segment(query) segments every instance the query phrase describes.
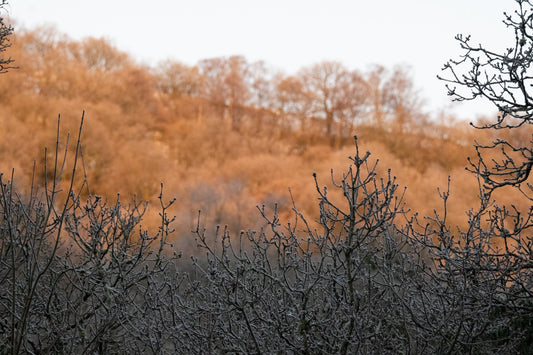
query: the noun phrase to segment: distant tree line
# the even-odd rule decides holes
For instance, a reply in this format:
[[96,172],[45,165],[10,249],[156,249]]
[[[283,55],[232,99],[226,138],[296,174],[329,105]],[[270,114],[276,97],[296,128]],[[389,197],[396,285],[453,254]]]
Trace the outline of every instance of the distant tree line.
[[[274,71],[264,61],[249,63],[243,56],[236,56],[205,59],[192,66],[172,60],[164,60],[153,69],[141,68],[126,54],[118,50],[104,39],[88,38],[77,42],[59,34],[52,28],[43,28],[18,34],[18,48],[11,52],[25,57],[20,62],[33,85],[32,90],[41,95],[66,97],[83,96],[87,101],[100,102],[116,97],[126,110],[140,104],[150,107],[154,100],[164,100],[176,109],[175,114],[185,114],[193,99],[197,107],[195,118],[215,117],[236,132],[248,128],[256,131],[270,125],[282,131],[314,132],[327,140],[333,146],[342,142],[349,143],[355,126],[359,124],[372,124],[400,131],[406,131],[427,119],[423,111],[423,102],[413,83],[409,69],[398,66],[390,70],[377,65],[365,73],[350,69],[339,62],[325,61],[304,68],[292,75]],[[125,100],[134,93],[138,96],[129,101]],[[109,85],[110,92],[101,91]],[[200,105],[198,99],[207,105]]]
[[397,67],[391,72],[380,66],[376,66],[367,73],[349,69],[339,62],[327,61],[318,63],[302,69],[294,75],[272,72],[264,62],[248,63],[243,56],[232,56],[207,59],[201,61],[195,66],[188,66],[178,62],[169,60],[160,63],[155,70],[160,92],[171,97],[196,96],[205,98],[217,109],[219,118],[229,120],[232,128],[238,131],[245,116],[249,116],[253,110],[266,114],[275,115],[280,125],[288,130],[298,130],[302,132],[311,129],[318,124],[323,134],[330,139],[331,144],[335,144],[335,140],[350,137],[356,124],[365,122],[380,125],[397,125],[400,130],[408,129],[411,122],[423,118],[421,99],[413,85],[408,68]]

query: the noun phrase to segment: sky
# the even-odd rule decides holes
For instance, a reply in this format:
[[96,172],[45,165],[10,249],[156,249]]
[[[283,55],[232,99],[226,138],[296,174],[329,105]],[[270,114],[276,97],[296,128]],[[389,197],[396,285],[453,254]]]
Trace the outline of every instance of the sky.
[[118,48],[127,52],[141,64],[156,65],[160,60],[171,59],[192,65],[203,59],[220,56],[243,55],[250,62],[262,60],[275,69],[291,75],[306,66],[325,60],[339,61],[349,68],[365,71],[376,63],[392,69],[394,65],[410,66],[415,85],[426,102],[426,109],[433,113],[441,111],[455,113],[457,117],[472,120],[481,115],[492,114],[495,109],[487,102],[452,105],[446,94],[445,84],[436,78],[445,62],[452,58],[457,59],[461,53],[455,34],[470,34],[474,43],[481,43],[490,48],[503,49],[513,41],[513,36],[502,23],[504,11],[511,12],[515,9],[515,0],[149,0],[10,0],[7,14],[16,21],[16,28],[32,28],[42,25],[52,25],[75,40],[89,36],[106,38]]

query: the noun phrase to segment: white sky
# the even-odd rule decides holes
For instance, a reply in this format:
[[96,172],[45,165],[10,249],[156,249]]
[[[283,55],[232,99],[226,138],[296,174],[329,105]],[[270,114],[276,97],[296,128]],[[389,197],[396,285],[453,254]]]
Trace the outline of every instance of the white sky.
[[[382,64],[389,68],[396,64],[411,65],[416,85],[427,100],[427,109],[434,112],[450,107],[443,83],[436,79],[444,62],[451,58],[458,58],[460,51],[454,36],[459,33],[471,34],[474,42],[486,43],[492,48],[505,48],[512,36],[502,23],[503,11],[512,12],[515,8],[515,0],[191,0],[9,0],[9,15],[17,21],[17,25],[28,28],[51,23],[74,39],[90,36],[107,38],[120,49],[128,52],[141,63],[155,64],[160,60],[170,58],[189,64],[195,64],[198,60],[217,56],[244,55],[249,61],[264,60],[267,64],[291,74],[304,66],[324,60],[338,60],[351,69],[367,70],[371,64]],[[459,117],[472,119],[479,114],[490,114],[494,110],[485,103],[460,105],[452,109]]]

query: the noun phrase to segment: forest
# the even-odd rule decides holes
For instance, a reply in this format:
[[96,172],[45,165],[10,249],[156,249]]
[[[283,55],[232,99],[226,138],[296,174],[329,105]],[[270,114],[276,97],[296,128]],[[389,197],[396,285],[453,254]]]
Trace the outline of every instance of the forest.
[[[444,63],[443,89],[458,101],[484,96],[494,104],[494,115],[463,122],[447,112],[426,112],[423,94],[414,86],[410,67],[351,69],[337,61],[322,61],[290,74],[276,71],[264,62],[250,62],[240,55],[204,59],[191,66],[169,58],[149,68],[101,37],[74,40],[50,26],[19,31],[0,20],[0,285],[0,353],[7,353],[357,353],[529,353],[533,348],[533,296],[531,219],[532,117],[530,66],[533,48],[533,3],[516,0],[516,11],[503,17],[517,39],[507,53],[498,55],[482,47],[472,47],[467,37],[456,37],[466,54],[462,61]],[[7,2],[0,0],[0,13]]]
[[[62,132],[74,132],[84,109],[86,118],[83,137],[85,167],[89,184],[85,194],[97,194],[113,201],[119,192],[123,197],[153,201],[158,197],[160,181],[164,183],[166,192],[178,198],[179,202],[173,211],[180,221],[175,239],[188,236],[200,208],[209,225],[228,225],[232,231],[258,227],[260,219],[256,212],[256,205],[278,206],[284,213],[291,209],[288,187],[292,190],[299,207],[309,215],[317,215],[312,172],[325,176],[343,166],[353,147],[353,136],[357,135],[363,148],[371,151],[383,161],[383,173],[390,167],[402,186],[407,186],[406,202],[412,210],[428,215],[439,203],[437,187],[446,187],[448,175],[452,176],[451,187],[454,192],[450,201],[460,211],[474,206],[476,201],[475,183],[464,171],[467,156],[473,155],[474,134],[478,140],[483,132],[474,132],[467,124],[443,112],[436,115],[424,111],[422,96],[413,85],[408,68],[385,68],[378,65],[366,72],[351,70],[337,62],[320,62],[291,75],[270,72],[266,63],[249,63],[241,56],[205,59],[193,67],[169,60],[161,62],[156,68],[144,67],[103,39],[88,38],[78,43],[51,28],[39,28],[13,35],[9,56],[16,59],[17,69],[4,74],[0,83],[1,153],[0,171],[8,172],[14,167],[17,185],[28,186],[32,172],[33,161],[37,159],[38,179],[43,179],[43,150],[55,142],[57,115],[62,114]],[[458,225],[466,218],[463,212],[459,212],[449,220]],[[527,138],[523,129],[512,134]]]

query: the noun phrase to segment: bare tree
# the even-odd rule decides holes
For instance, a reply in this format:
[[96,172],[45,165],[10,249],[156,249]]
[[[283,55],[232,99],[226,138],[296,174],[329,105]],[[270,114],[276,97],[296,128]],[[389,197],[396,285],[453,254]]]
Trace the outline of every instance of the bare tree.
[[300,71],[298,76],[308,99],[311,99],[312,104],[313,114],[323,119],[325,124],[325,132],[332,146],[338,141],[340,128],[346,125],[346,122],[352,122],[361,111],[365,100],[366,85],[358,73],[350,71],[338,62],[331,62],[327,61],[315,64]]
[[[479,350],[530,353],[533,348],[532,332],[533,328],[533,245],[531,236],[533,209],[521,211],[515,206],[503,206],[495,201],[497,191],[518,192],[527,199],[533,200],[530,172],[533,166],[533,149],[530,142],[524,144],[523,140],[506,140],[497,136],[491,144],[476,144],[477,157],[470,160],[469,170],[478,178],[480,203],[478,210],[469,212],[469,229],[455,232],[446,226],[446,207],[443,216],[437,216],[433,221],[437,227],[431,241],[426,238],[426,244],[440,264],[439,278],[454,300],[449,312],[457,312],[463,330],[459,329],[459,324],[455,325],[454,345],[465,351]],[[470,36],[456,36],[464,52],[459,60],[451,60],[444,65],[445,76],[439,77],[447,82],[448,94],[456,101],[484,99],[495,106],[499,112],[495,119],[473,127],[481,129],[491,129],[495,134],[503,130],[516,130],[524,126],[533,124],[533,97],[531,92],[533,53],[533,3],[528,0],[516,0],[517,9],[512,14],[504,13],[504,25],[514,33],[515,41],[503,52],[493,51],[482,44],[472,45]],[[441,195],[446,202],[449,194],[445,193]]]
[[244,106],[250,98],[250,89],[248,85],[249,74],[249,65],[244,57],[240,56],[232,56],[227,58],[221,57],[202,60],[197,64],[203,77],[204,87],[204,94],[209,101],[217,108],[222,119],[224,119],[225,114],[229,115],[231,128],[236,131],[240,129],[241,123],[244,113]]
[[[509,30],[513,32],[515,40],[506,50],[499,52],[486,47],[481,44],[472,44],[471,37],[462,35],[456,37],[464,53],[459,60],[451,60],[443,66],[447,74],[439,78],[447,81],[448,95],[457,101],[484,99],[493,104],[500,113],[494,121],[486,123],[476,128],[497,130],[510,129],[533,124],[533,95],[530,88],[533,83],[533,17],[533,3],[528,0],[516,0],[517,9],[511,13],[504,13],[505,18],[503,22]],[[529,145],[521,146],[509,141],[497,140],[490,145],[477,145],[479,164],[472,164],[471,169],[483,179],[483,185],[488,193],[502,186],[514,186],[532,199],[532,189],[528,182],[533,164],[533,148]],[[501,151],[501,159],[492,161],[488,159],[483,159],[483,152],[489,150],[493,153],[496,149]]]
[[[5,72],[12,67],[10,65],[14,61],[11,57],[5,58],[3,55],[11,45],[10,41],[10,37],[13,33],[14,29],[9,23],[7,23],[5,18],[0,16],[0,55],[2,55],[0,58],[0,73]],[[7,0],[0,0],[0,13],[5,10],[5,8],[8,4]]]
[[274,108],[279,112],[282,117],[282,121],[283,125],[288,127],[295,126],[302,132],[307,131],[307,120],[312,114],[312,99],[310,94],[304,90],[303,84],[301,80],[294,76],[290,76],[278,75],[275,79],[275,93]]
[[162,93],[167,94],[173,97],[179,97],[182,95],[197,95],[202,85],[201,77],[197,67],[192,67],[173,60],[166,60],[159,63],[156,72],[158,88]]
[[336,116],[341,96],[340,91],[341,83],[347,76],[347,70],[340,62],[322,62],[303,69],[300,71],[299,75],[306,90],[312,95],[315,112],[319,117],[323,118],[325,122],[326,134],[333,146],[335,140],[334,123],[337,118]]

